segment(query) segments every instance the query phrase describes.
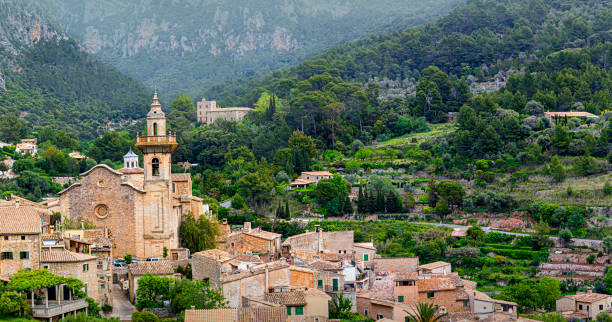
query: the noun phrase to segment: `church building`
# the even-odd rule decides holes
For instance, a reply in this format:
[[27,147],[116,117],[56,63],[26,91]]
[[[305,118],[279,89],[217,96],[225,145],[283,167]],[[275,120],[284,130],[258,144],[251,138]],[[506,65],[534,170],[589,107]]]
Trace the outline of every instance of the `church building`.
[[115,170],[105,165],[97,165],[79,176],[81,180],[59,193],[60,197],[52,210],[60,212],[64,218],[74,220],[83,219],[91,222],[99,228],[108,228],[112,237],[115,256],[122,257],[128,253],[138,258],[161,257],[163,253],[163,248],[172,249],[179,247],[179,228],[182,216],[191,212],[196,218],[203,213],[202,199],[192,195],[192,183],[190,173],[171,173],[171,155],[178,145],[175,135],[167,133],[165,116],[155,92],[147,119],[147,135],[137,137],[136,146],[143,154],[143,168],[139,168],[139,156],[131,150],[124,156],[124,165],[122,169]]

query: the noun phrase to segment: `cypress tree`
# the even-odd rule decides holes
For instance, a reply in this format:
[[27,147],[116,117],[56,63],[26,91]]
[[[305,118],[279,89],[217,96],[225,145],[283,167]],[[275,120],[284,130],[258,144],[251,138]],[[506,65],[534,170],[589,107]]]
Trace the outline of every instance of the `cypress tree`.
[[288,201],[286,201],[285,204],[285,209],[284,213],[285,219],[290,219],[290,211],[288,203]]
[[352,214],[353,212],[353,208],[352,203],[348,195],[347,195],[344,200],[343,211],[344,214]]
[[276,218],[283,218],[282,210],[281,206],[281,202],[279,200],[279,204],[276,210]]
[[362,186],[359,187],[359,188],[357,204],[358,209],[358,213],[366,213],[366,199],[363,192]]
[[385,212],[385,199],[383,194],[382,191],[378,191],[376,197],[375,206],[375,210],[381,212]]

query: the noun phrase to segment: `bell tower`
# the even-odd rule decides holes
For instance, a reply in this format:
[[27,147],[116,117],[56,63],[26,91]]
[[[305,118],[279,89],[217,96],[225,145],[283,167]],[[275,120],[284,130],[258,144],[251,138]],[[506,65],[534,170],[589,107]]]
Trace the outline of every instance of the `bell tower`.
[[143,222],[142,231],[145,245],[143,245],[147,256],[160,256],[163,247],[172,248],[178,247],[178,223],[179,219],[173,214],[171,190],[171,155],[178,145],[175,135],[168,134],[166,130],[166,120],[156,92],[153,97],[153,101],[147,114],[147,135],[138,135],[135,146],[143,153],[144,180],[143,189],[145,193],[143,203]]
[[136,147],[143,153],[144,157],[145,181],[144,185],[146,190],[147,184],[154,182],[166,181],[169,183],[171,176],[171,153],[175,150],[178,145],[176,140],[176,136],[167,134],[166,129],[166,119],[156,92],[154,92],[153,101],[147,114],[147,136],[137,136]]

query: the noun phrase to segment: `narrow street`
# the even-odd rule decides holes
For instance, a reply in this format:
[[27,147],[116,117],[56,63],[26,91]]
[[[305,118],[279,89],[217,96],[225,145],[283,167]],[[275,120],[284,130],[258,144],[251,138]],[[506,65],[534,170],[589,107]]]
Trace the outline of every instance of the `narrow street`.
[[127,296],[121,288],[119,284],[113,284],[113,311],[110,317],[118,317],[122,321],[130,321],[132,313],[138,310],[130,303],[130,302]]

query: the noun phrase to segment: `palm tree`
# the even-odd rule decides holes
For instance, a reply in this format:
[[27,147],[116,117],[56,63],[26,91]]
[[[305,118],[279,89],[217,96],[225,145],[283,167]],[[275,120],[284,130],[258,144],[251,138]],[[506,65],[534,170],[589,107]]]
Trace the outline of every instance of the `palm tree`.
[[414,314],[405,310],[403,311],[408,314],[408,321],[413,322],[437,322],[442,318],[448,315],[448,313],[439,313],[439,307],[431,303],[420,303],[415,307]]
[[352,303],[349,297],[343,297],[343,292],[339,292],[336,296],[332,296],[332,305],[330,308],[329,316],[333,319],[342,319],[347,317],[347,314],[349,314],[352,307]]

